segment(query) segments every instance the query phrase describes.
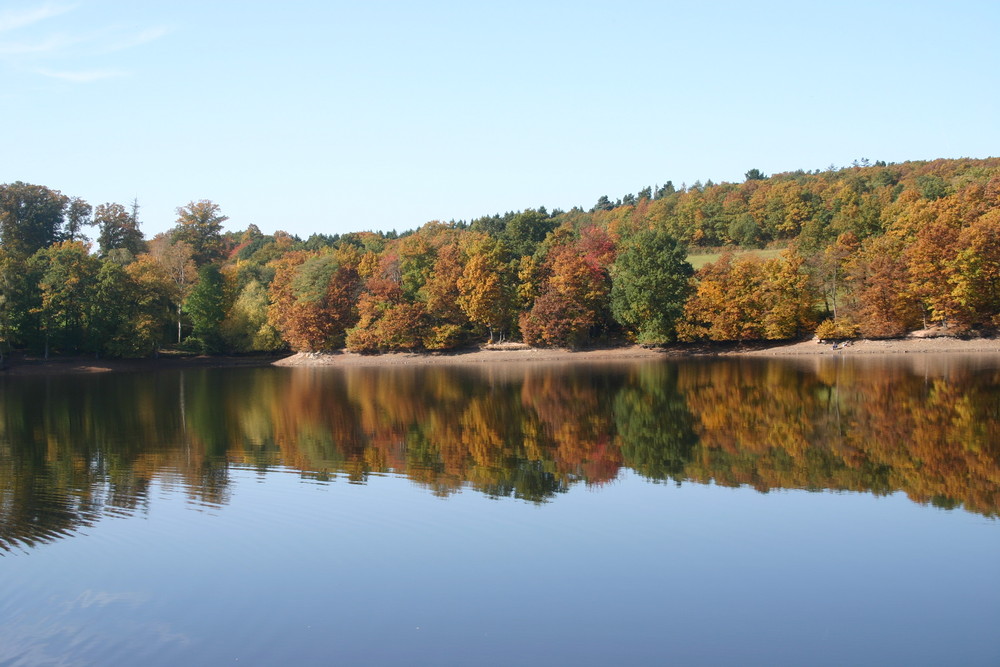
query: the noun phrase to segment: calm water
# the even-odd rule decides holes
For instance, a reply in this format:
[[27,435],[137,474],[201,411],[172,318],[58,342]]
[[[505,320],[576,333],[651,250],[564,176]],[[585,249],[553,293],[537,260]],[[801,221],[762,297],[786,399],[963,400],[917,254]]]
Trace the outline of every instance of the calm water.
[[501,368],[227,369],[85,377],[0,379],[0,664],[272,664],[597,665],[620,664],[998,665],[1000,657],[1000,358],[923,357],[916,359],[719,360],[579,367],[563,365]]

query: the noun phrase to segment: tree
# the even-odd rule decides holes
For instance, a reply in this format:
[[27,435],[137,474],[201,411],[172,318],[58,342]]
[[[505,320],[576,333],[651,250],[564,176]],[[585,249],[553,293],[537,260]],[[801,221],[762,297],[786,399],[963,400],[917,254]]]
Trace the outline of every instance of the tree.
[[27,184],[19,181],[11,184],[0,185],[0,241],[7,250],[27,257],[59,240],[65,211],[69,201],[67,197],[58,192],[43,186]]
[[144,249],[143,237],[138,227],[137,215],[138,207],[137,203],[133,203],[133,210],[130,215],[122,204],[112,203],[105,203],[97,207],[94,214],[93,223],[99,227],[98,242],[100,256],[107,257],[115,250],[126,250],[134,257],[139,255]]
[[92,224],[91,220],[92,208],[86,201],[77,197],[75,197],[69,200],[65,215],[65,228],[64,239],[69,241],[86,240],[82,233],[82,227]]
[[90,313],[94,300],[94,289],[101,262],[88,253],[87,247],[80,242],[67,242],[56,243],[36,253],[30,260],[36,267],[41,276],[38,284],[41,299],[35,310],[44,339],[46,359],[51,345],[60,349],[83,349],[88,342],[88,328],[91,323]]
[[227,347],[237,352],[270,351],[282,348],[283,344],[279,333],[268,321],[267,315],[268,303],[268,295],[266,287],[253,278],[240,291],[221,326],[220,331]]
[[595,211],[608,211],[612,210],[615,206],[609,199],[607,195],[603,195],[599,197],[597,202],[592,210]]
[[676,192],[675,188],[672,181],[668,180],[664,185],[657,188],[655,195],[655,199],[662,199]]
[[457,347],[465,341],[470,332],[470,321],[458,303],[461,295],[458,284],[463,275],[464,265],[466,260],[458,243],[454,242],[443,246],[439,250],[432,270],[420,293],[427,316],[429,332],[423,344],[429,349],[447,349]]
[[[143,254],[124,268],[134,287],[132,299],[135,307],[132,317],[131,329],[133,333],[128,349],[128,354],[146,355],[155,352],[166,338],[173,321],[178,294],[177,276],[172,276],[167,266],[151,254]],[[191,267],[190,263],[183,268],[183,275],[188,276],[186,269]]]
[[150,243],[150,254],[169,277],[173,287],[171,291],[171,301],[175,304],[177,328],[177,344],[182,342],[182,309],[184,300],[191,286],[198,276],[193,258],[193,250],[188,243],[170,238],[160,233]]
[[957,243],[958,251],[954,260],[952,274],[953,296],[960,305],[965,319],[971,324],[995,327],[1000,326],[1000,209],[994,209],[960,231]]
[[328,250],[315,253],[293,252],[274,262],[275,275],[270,287],[271,304],[268,310],[268,320],[295,351],[324,351],[338,348],[343,344],[345,330],[356,322],[355,304],[357,297],[359,278],[357,268],[346,261],[346,251],[332,252]]
[[113,261],[102,261],[97,275],[93,295],[89,333],[92,349],[114,356],[133,356],[143,354],[135,326],[139,319],[139,290],[122,265]]
[[686,249],[671,236],[656,229],[637,233],[625,241],[611,269],[611,308],[615,319],[639,343],[656,345],[672,342],[676,337],[676,323],[683,311],[684,304],[691,289],[689,283],[694,270],[686,260]]
[[757,168],[752,168],[745,173],[745,178],[747,181],[760,180],[766,180],[767,176]]
[[198,280],[184,301],[183,310],[190,316],[192,324],[192,337],[202,352],[206,353],[217,352],[221,350],[222,341],[220,333],[220,326],[225,316],[223,293],[223,278],[218,266],[214,264],[207,264],[200,269]]
[[533,254],[537,247],[556,226],[555,220],[537,210],[528,209],[513,216],[507,223],[501,236],[515,258]]
[[521,314],[519,324],[524,341],[531,345],[558,345],[576,347],[584,342],[607,309],[609,282],[606,263],[607,255],[595,234],[589,227],[586,239],[573,239],[550,248],[542,269],[545,278],[541,286],[541,293],[535,300],[530,311]]
[[513,307],[515,288],[510,269],[505,260],[505,247],[503,243],[488,237],[481,237],[473,242],[468,252],[468,260],[464,268],[462,277],[457,282],[459,293],[458,304],[471,322],[484,326],[488,329],[490,342],[493,342],[497,334],[502,338],[513,317]]
[[808,275],[802,270],[803,260],[787,250],[782,257],[764,260],[753,254],[735,255],[726,252],[717,262],[706,265],[696,274],[697,284],[695,292],[685,305],[685,320],[679,328],[680,337],[685,340],[705,339],[723,341],[756,340],[775,340],[792,338],[812,327],[815,295],[809,286]]
[[219,205],[209,200],[199,200],[178,208],[177,226],[174,233],[177,240],[187,243],[191,246],[195,263],[199,266],[221,258],[223,254],[222,224],[229,217],[221,214]]

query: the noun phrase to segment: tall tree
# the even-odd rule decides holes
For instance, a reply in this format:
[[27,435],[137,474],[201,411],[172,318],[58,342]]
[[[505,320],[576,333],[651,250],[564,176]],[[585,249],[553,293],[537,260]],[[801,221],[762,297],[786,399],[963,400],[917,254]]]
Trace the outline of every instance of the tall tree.
[[193,250],[188,243],[172,239],[163,233],[155,237],[150,243],[150,254],[170,278],[173,288],[171,296],[176,311],[177,333],[177,343],[182,342],[183,303],[189,291],[197,276],[197,272],[193,257]]
[[65,211],[69,200],[65,195],[43,186],[27,184],[19,181],[11,184],[0,185],[0,241],[8,251],[15,252],[27,257],[59,240]]
[[222,225],[229,217],[221,214],[219,205],[209,200],[199,200],[177,208],[178,217],[175,232],[176,239],[189,244],[192,248],[194,261],[199,266],[221,258],[223,253]]
[[82,227],[92,224],[91,215],[93,210],[90,204],[77,196],[69,200],[65,215],[65,228],[64,239],[70,241],[85,240],[82,231]]
[[191,337],[203,353],[220,352],[222,344],[220,326],[225,317],[224,296],[224,281],[218,266],[214,264],[208,264],[199,269],[198,280],[184,301],[183,309],[190,317],[192,324]]
[[135,309],[132,317],[131,328],[133,332],[129,347],[130,354],[144,355],[156,352],[169,335],[175,312],[179,289],[176,276],[172,276],[165,264],[151,254],[143,254],[124,268],[134,286],[132,300]]
[[125,250],[134,257],[141,253],[144,249],[144,243],[142,235],[138,227],[137,215],[138,205],[134,202],[131,214],[121,204],[113,203],[106,203],[96,207],[93,222],[99,227],[98,243],[100,255],[105,258],[115,250]]
[[491,343],[499,333],[501,340],[512,320],[515,287],[511,269],[506,260],[506,250],[503,242],[487,237],[482,237],[473,241],[468,252],[468,260],[461,276],[457,283],[460,294],[458,303],[471,322],[487,327]]
[[45,354],[47,358],[51,346],[64,350],[71,349],[78,350],[85,347],[88,341],[88,328],[91,323],[90,313],[94,299],[94,289],[100,265],[99,260],[89,254],[87,248],[80,242],[67,242],[55,244],[36,253],[31,259],[41,276],[39,283],[41,300],[36,309],[41,330],[44,336]]

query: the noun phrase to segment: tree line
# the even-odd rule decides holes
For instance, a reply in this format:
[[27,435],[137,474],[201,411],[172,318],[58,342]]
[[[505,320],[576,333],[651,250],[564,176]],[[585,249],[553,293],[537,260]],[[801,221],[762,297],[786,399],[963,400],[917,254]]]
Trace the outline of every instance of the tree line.
[[[430,222],[405,233],[361,232],[300,238],[279,230],[267,235],[251,223],[242,231],[224,231],[222,207],[207,199],[179,207],[174,228],[147,240],[140,231],[139,206],[110,203],[94,206],[46,187],[18,182],[0,186],[0,338],[3,348],[145,357],[170,344],[207,352],[326,351],[344,348],[362,352],[453,349],[490,340],[520,340],[535,346],[575,346],[626,340],[654,346],[679,341],[781,340],[817,333],[823,338],[891,337],[929,326],[943,326],[956,333],[993,330],[1000,324],[1000,158],[887,163],[863,160],[847,168],[766,175],[752,168],[741,183],[646,186],[613,202],[605,195],[589,210],[549,211],[542,207],[464,221]],[[690,260],[708,260],[695,272]]]

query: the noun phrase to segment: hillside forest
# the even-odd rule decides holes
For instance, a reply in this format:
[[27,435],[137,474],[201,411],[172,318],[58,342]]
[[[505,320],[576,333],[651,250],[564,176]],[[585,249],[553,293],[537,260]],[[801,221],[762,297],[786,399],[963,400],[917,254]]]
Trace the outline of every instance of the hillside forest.
[[267,235],[251,223],[241,231],[225,231],[222,206],[206,199],[178,207],[176,226],[147,240],[141,231],[139,202],[92,204],[45,186],[17,182],[0,185],[0,349],[141,358],[175,346],[207,353],[349,350],[363,352],[451,350],[489,341],[518,340],[533,346],[577,347],[625,342],[657,346],[674,342],[780,340],[815,335],[829,339],[897,337],[932,325],[961,336],[993,331],[1000,325],[1000,158],[885,163],[862,160],[846,168],[767,174],[751,168],[742,182],[651,185],[615,200],[602,196],[590,210],[527,209],[465,221],[433,222],[403,233],[366,231],[301,238],[280,230]]

